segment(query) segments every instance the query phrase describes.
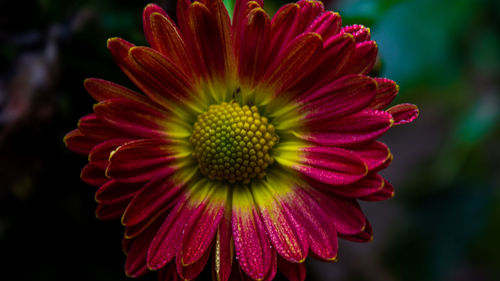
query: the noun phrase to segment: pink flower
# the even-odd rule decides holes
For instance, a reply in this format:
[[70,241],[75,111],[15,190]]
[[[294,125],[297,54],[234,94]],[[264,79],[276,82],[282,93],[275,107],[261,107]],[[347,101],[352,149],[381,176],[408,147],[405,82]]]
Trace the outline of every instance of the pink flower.
[[97,102],[93,113],[81,118],[76,129],[67,134],[64,141],[70,150],[89,156],[89,162],[82,171],[81,180],[99,187],[96,196],[98,217],[105,220],[120,218],[125,228],[123,248],[127,254],[126,271],[129,276],[137,277],[151,270],[159,270],[161,280],[195,279],[210,260],[215,280],[272,280],[278,269],[291,280],[305,280],[304,261],[308,255],[327,261],[337,260],[337,237],[359,242],[372,240],[372,229],[356,200],[377,201],[392,197],[395,189],[377,173],[390,164],[392,156],[387,146],[376,139],[394,126],[411,122],[418,116],[418,110],[414,105],[400,104],[385,110],[397,94],[399,88],[391,79],[367,77],[377,57],[377,44],[370,40],[370,30],[360,25],[341,27],[340,15],[326,10],[320,1],[301,1],[283,6],[271,20],[262,7],[263,1],[237,0],[232,21],[221,0],[205,0],[198,2],[178,0],[176,25],[158,5],[148,5],[144,11],[144,31],[150,47],[138,47],[119,38],[109,39],[108,46],[118,65],[143,93],[136,92],[107,81],[92,78],[85,81],[85,88]]

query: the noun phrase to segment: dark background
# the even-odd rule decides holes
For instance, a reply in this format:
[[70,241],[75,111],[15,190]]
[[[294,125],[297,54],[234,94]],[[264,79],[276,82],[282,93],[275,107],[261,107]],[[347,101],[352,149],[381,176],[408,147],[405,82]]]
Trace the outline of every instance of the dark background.
[[[393,163],[383,174],[396,186],[396,197],[385,202],[362,204],[374,228],[375,240],[367,245],[341,241],[337,265],[308,260],[308,280],[451,280],[500,280],[500,124],[500,2],[495,0],[377,0],[329,1],[328,7],[342,14],[344,24],[360,23],[369,26],[379,46],[381,56],[373,75],[388,77],[398,82],[401,88],[397,101],[419,104],[421,115],[413,124],[395,128],[383,137],[395,156]],[[37,1],[0,1],[0,253],[1,280],[127,280],[123,271],[125,257],[121,250],[122,227],[118,221],[102,222],[95,218],[94,188],[81,182],[78,176],[87,159],[67,151],[62,141],[63,136],[75,127],[79,117],[91,112],[93,101],[83,88],[83,78],[97,77],[133,87],[115,65],[106,47],[108,37],[122,37],[138,45],[146,44],[142,33],[141,12],[148,1],[88,0],[73,1],[41,0]],[[283,2],[266,0],[266,8],[272,14]],[[158,1],[173,16],[175,1]],[[149,274],[139,280],[156,280],[156,274]],[[200,280],[208,280],[205,274]]]

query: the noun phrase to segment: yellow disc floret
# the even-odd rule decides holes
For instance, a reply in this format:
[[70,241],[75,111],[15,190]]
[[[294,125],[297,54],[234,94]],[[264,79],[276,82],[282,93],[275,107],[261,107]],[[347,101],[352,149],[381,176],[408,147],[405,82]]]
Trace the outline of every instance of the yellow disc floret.
[[210,106],[208,111],[198,115],[190,141],[194,148],[193,156],[197,159],[201,172],[213,180],[226,180],[231,183],[242,182],[247,185],[253,177],[264,177],[266,168],[274,161],[270,154],[270,150],[278,141],[274,126],[268,122],[267,118],[260,116],[256,106],[250,107],[246,105],[242,106],[235,102],[233,102]]

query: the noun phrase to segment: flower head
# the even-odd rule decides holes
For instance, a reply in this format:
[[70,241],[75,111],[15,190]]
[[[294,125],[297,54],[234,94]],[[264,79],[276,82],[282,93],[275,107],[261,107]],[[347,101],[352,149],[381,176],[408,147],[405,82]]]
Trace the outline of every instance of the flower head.
[[372,229],[356,200],[379,201],[393,196],[393,187],[377,173],[389,165],[393,158],[387,146],[375,140],[393,126],[411,122],[418,116],[418,110],[414,105],[400,104],[385,110],[397,94],[399,88],[391,79],[367,77],[374,64],[377,54],[377,44],[370,40],[370,30],[360,25],[342,27],[339,14],[324,10],[322,2],[305,0],[283,6],[272,19],[262,10],[263,1],[237,0],[232,21],[221,0],[178,0],[177,24],[157,5],[147,5],[143,15],[145,35],[151,47],[138,47],[119,38],[108,39],[108,47],[120,68],[143,93],[136,92],[107,81],[92,78],[85,81],[85,88],[97,102],[93,113],[81,118],[76,129],[67,134],[64,141],[70,150],[89,156],[89,162],[82,171],[81,180],[99,187],[96,194],[98,218],[121,220],[126,229],[122,247],[127,254],[126,273],[134,278],[152,270],[159,270],[162,280],[195,278],[210,260],[215,280],[224,281],[230,279],[273,280],[278,267],[290,280],[304,280],[305,274],[304,261],[308,255],[327,261],[337,260],[337,237],[355,241],[372,240]]

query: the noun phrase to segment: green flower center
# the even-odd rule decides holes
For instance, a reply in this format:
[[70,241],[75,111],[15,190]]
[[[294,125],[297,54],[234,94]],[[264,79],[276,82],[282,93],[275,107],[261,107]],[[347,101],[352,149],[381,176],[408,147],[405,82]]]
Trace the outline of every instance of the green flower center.
[[260,116],[256,106],[250,107],[246,105],[242,107],[235,102],[209,106],[209,110],[199,115],[194,125],[193,133],[189,139],[194,148],[193,156],[197,159],[201,172],[213,180],[226,180],[230,183],[241,182],[248,184],[253,177],[262,177],[266,176],[265,170],[274,160],[269,153],[271,149],[278,141],[274,126],[268,123],[267,118]]

